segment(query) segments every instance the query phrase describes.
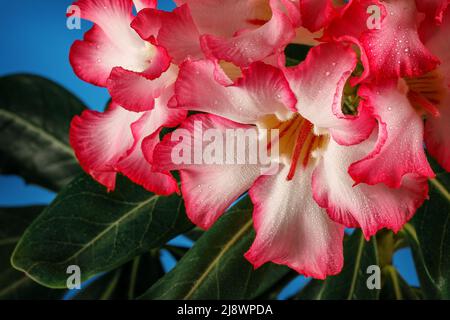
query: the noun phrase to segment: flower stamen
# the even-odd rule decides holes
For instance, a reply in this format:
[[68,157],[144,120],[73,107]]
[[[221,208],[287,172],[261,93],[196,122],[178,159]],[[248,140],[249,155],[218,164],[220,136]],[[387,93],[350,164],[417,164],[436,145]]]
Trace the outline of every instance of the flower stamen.
[[312,123],[305,119],[303,119],[299,133],[296,140],[294,150],[292,155],[291,166],[287,178],[288,181],[292,180],[295,174],[296,169],[299,162],[300,157],[303,149],[307,150],[305,156],[302,162],[304,167],[306,166],[315,140],[315,136],[311,134],[313,127]]

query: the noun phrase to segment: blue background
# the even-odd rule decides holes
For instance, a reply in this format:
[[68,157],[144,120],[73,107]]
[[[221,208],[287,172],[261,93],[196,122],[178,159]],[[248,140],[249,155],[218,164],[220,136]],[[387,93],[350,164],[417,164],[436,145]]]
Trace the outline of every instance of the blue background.
[[[102,110],[109,98],[108,94],[106,89],[93,86],[78,79],[73,72],[69,63],[68,55],[71,44],[77,39],[81,39],[83,35],[90,27],[90,23],[83,21],[81,30],[69,30],[66,26],[66,11],[72,0],[46,0],[42,1],[22,0],[20,1],[2,1],[0,16],[1,47],[0,52],[0,76],[15,73],[31,73],[46,77],[62,85],[79,96],[90,109]],[[27,186],[21,178],[12,176],[0,176],[0,206],[19,206],[35,204],[47,204],[54,198],[55,194],[36,186]],[[411,285],[419,286],[418,281],[409,249],[402,249],[395,255],[394,263],[402,275]],[[299,277],[281,293],[280,298],[286,298],[306,282],[303,277]],[[174,264],[174,260],[167,252],[163,252],[162,257],[166,270],[170,270]],[[170,10],[174,8],[173,2],[169,0],[160,0],[159,8],[166,10]],[[176,239],[176,243],[186,245],[186,241]]]

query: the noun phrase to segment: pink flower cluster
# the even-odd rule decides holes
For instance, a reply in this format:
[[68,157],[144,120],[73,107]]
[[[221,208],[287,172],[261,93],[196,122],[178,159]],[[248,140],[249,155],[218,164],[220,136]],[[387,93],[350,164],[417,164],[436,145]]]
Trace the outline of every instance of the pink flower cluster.
[[[81,0],[75,3],[81,10],[82,18],[94,22],[93,28],[85,34],[84,40],[75,42],[69,55],[74,70],[81,79],[109,90],[113,101],[105,112],[86,111],[71,123],[70,141],[84,170],[110,190],[114,190],[117,172],[161,196],[181,191],[189,217],[197,226],[208,229],[239,196],[248,191],[254,206],[253,220],[257,235],[253,244],[245,256],[256,268],[269,261],[286,265],[305,275],[321,279],[339,273],[343,265],[342,245],[345,227],[361,228],[367,239],[384,227],[398,232],[428,197],[428,180],[435,176],[427,160],[425,150],[449,172],[450,168],[450,11],[448,0],[356,0],[345,2],[320,0],[176,0],[177,7],[172,13],[158,10],[156,0]],[[278,171],[271,175],[262,175],[258,164],[180,164],[173,161],[171,153],[178,144],[192,141],[173,141],[172,136],[179,130],[194,132],[194,122],[200,122],[204,130],[212,128],[224,132],[229,129],[247,128],[279,130],[281,155]],[[285,67],[284,50],[290,42],[312,45],[307,58],[295,67]],[[379,26],[370,28],[370,8],[379,8]],[[180,171],[181,190],[170,172]],[[162,128],[176,128],[160,141]]]

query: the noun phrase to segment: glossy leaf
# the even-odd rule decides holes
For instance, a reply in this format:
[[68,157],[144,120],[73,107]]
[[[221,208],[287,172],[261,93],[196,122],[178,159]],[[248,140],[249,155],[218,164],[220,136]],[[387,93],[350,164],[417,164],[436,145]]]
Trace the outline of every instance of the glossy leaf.
[[164,271],[160,262],[159,250],[153,250],[151,253],[147,253],[137,257],[123,266],[102,276],[80,292],[74,298],[74,300],[118,300],[132,299],[144,293],[148,287],[152,285],[160,278],[164,275]]
[[289,272],[288,268],[272,264],[267,264],[254,272],[252,265],[242,256],[250,247],[254,237],[251,216],[252,209],[249,199],[244,199],[223,216],[214,226],[203,235],[178,263],[174,269],[162,278],[140,298],[145,299],[249,299],[258,297]]
[[28,181],[45,187],[52,190],[58,190],[71,181],[81,170],[69,144],[68,136],[70,123],[74,115],[80,114],[85,108],[81,102],[69,92],[55,83],[40,77],[29,75],[14,75],[0,78],[0,173],[15,174],[20,175]]
[[95,182],[88,176],[82,175],[67,186],[27,230],[16,248],[12,259],[14,267],[25,272],[38,282],[50,287],[63,288],[66,284],[68,265],[79,265],[83,281],[99,273],[112,270],[150,249],[159,247],[177,235],[187,231],[192,227],[185,214],[182,200],[179,196],[161,197],[148,192],[124,178],[119,178],[117,190],[112,193],[107,193],[106,189]]
[[424,297],[428,299],[450,299],[450,175],[443,170],[435,166],[435,171],[437,175],[435,180],[430,181],[430,198],[416,214],[410,223],[405,226],[404,231],[408,237],[411,245],[416,266]]
[[326,280],[313,280],[297,295],[296,299],[305,300],[340,300],[363,299],[361,300],[378,299],[380,291],[376,289],[370,290],[367,285],[367,280],[372,273],[367,273],[367,268],[372,265],[379,265],[376,239],[374,237],[367,243],[360,230],[355,230],[353,234],[344,241],[344,267],[341,273],[335,276],[328,277]]
[[42,211],[45,207],[37,206],[39,207],[13,208],[1,208],[0,211],[0,299],[43,299],[60,298],[64,292],[57,290],[51,290],[36,283],[24,274],[14,269],[11,265],[10,258],[16,244],[25,230],[31,223]]

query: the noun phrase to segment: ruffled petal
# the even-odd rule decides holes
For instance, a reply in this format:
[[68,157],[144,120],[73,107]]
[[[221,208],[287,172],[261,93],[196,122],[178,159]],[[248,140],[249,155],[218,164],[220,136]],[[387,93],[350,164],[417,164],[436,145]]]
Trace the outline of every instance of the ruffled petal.
[[271,9],[268,1],[217,0],[212,0],[180,1],[176,0],[177,5],[181,6],[184,4],[188,4],[192,17],[201,35],[202,34],[208,34],[226,38],[234,36],[238,31],[257,27],[269,19],[271,14]]
[[387,14],[382,22],[380,30],[372,30],[362,35],[361,42],[365,47],[373,76],[378,79],[402,77],[412,77],[424,74],[436,68],[440,61],[424,46],[418,35],[419,20],[417,11],[413,3],[408,0],[397,0],[390,2],[382,2],[386,8]]
[[350,166],[349,173],[357,183],[366,183],[372,185],[383,183],[392,188],[400,188],[404,175],[413,174],[424,177],[433,178],[434,174],[427,160],[423,145],[424,126],[421,118],[411,106],[406,95],[399,90],[396,84],[387,82],[376,86],[361,86],[359,94],[374,111],[379,123],[379,131],[377,143],[373,151],[366,157]]
[[[424,74],[432,70],[438,65],[439,61],[424,45],[420,39],[418,31],[420,19],[414,2],[407,0],[385,1],[381,2],[376,0],[363,0],[352,2],[341,18],[334,21],[327,30],[327,34],[337,39],[344,36],[350,36],[358,40],[362,46],[370,66],[371,76],[378,80],[389,78],[412,77]],[[379,29],[373,28],[369,30],[367,8],[372,5],[377,6],[381,13],[381,21]]]
[[154,79],[150,79],[142,74],[127,70],[120,67],[117,67],[113,69],[107,83],[107,86],[113,100],[121,105],[128,110],[136,112],[147,111],[153,109],[154,105],[154,99],[158,98],[164,91],[168,87],[174,84],[177,74],[177,68],[173,66],[159,77]]
[[[113,100],[126,108],[137,112],[151,109],[153,105],[154,93],[148,94],[143,88],[145,83],[158,77],[169,68],[171,60],[164,48],[155,44],[153,39],[144,40],[131,28],[133,3],[131,0],[120,0],[116,1],[104,0],[80,0],[74,4],[79,6],[82,14],[82,18],[92,21],[95,25],[85,36],[84,41],[76,41],[72,47],[70,55],[70,60],[76,74],[84,80],[100,86],[108,86],[112,94]],[[151,0],[137,3],[138,6],[152,7],[155,3]]]
[[417,8],[420,12],[422,12],[426,14],[427,18],[434,20],[434,22],[439,24],[442,23],[443,17],[443,15],[450,3],[448,0],[415,0]]
[[426,41],[427,46],[442,62],[437,71],[444,79],[444,86],[448,89],[446,95],[438,107],[440,114],[438,117],[430,117],[426,120],[425,129],[425,140],[428,152],[438,161],[440,165],[448,171],[450,171],[450,41],[447,40],[450,33],[450,9],[446,9],[441,21],[443,23],[438,27],[434,27],[432,32],[429,35]]
[[450,43],[449,39],[450,27],[450,9],[446,10],[442,20],[442,24],[438,27],[434,26],[430,28],[425,39],[425,43],[428,49],[435,55],[440,59],[441,63],[438,68],[439,72],[441,73],[445,80],[444,85],[450,88]]
[[312,32],[316,32],[322,29],[330,24],[333,19],[337,17],[340,10],[340,8],[335,6],[332,0],[301,0],[299,1],[301,16],[301,22],[302,26],[306,28]]
[[281,119],[287,119],[294,110],[295,98],[282,72],[277,68],[261,63],[252,64],[249,68],[243,71],[243,78],[239,79],[233,84],[217,63],[207,60],[192,62],[186,62],[181,66],[178,79],[176,83],[175,96],[178,108],[208,112],[242,123],[253,124],[266,115],[275,114]]
[[[117,165],[117,170],[126,176],[135,183],[142,186],[149,191],[161,195],[168,195],[179,191],[177,181],[173,178],[169,172],[157,172],[153,171],[151,165],[146,160],[142,152],[141,146],[143,139],[141,138],[134,149],[122,160]],[[161,139],[159,139],[160,129],[145,138],[146,151],[151,152]],[[134,125],[134,134],[141,134]]]
[[255,206],[253,217],[256,234],[256,238],[252,246],[245,256],[256,268],[270,261],[279,264],[284,264],[304,275],[324,280],[329,275],[335,275],[341,271],[343,264],[343,245],[344,227],[334,222],[327,216],[326,211],[320,208],[312,198],[311,181],[312,165],[301,172],[297,172],[293,180],[287,182],[286,177],[289,171],[289,167],[284,167],[277,175],[260,177],[250,191],[251,198]]
[[159,142],[159,134],[162,126],[167,127],[173,127],[177,125],[185,119],[187,113],[183,110],[174,110],[166,107],[171,95],[171,90],[167,90],[164,95],[156,100],[155,108],[151,111],[147,112],[137,121],[131,125],[131,129],[134,139],[134,146],[128,150],[127,155],[117,163],[116,169],[137,184],[141,185],[148,190],[157,194],[163,195],[167,195],[178,191],[178,186],[176,180],[171,176],[169,172],[155,172],[150,164],[152,159],[146,159],[142,149],[145,148],[145,154],[151,155],[154,149]]
[[188,5],[183,5],[177,8],[172,12],[166,12],[159,10],[148,9],[141,11],[131,25],[143,39],[148,39],[155,36],[158,44],[166,49],[175,64],[181,64],[186,58],[199,59],[204,57],[203,53],[200,46],[200,35],[196,25],[192,19]]
[[73,67],[78,76],[84,80],[100,86],[105,86],[107,78],[113,67],[120,66],[130,70],[141,72],[147,69],[151,64],[152,51],[144,41],[131,29],[130,24],[133,18],[132,13],[132,4],[131,0],[120,0],[116,1],[102,0],[81,0],[73,4],[80,7],[82,18],[92,21],[96,25],[88,32],[87,32],[83,41],[76,41],[71,49],[70,60]]
[[445,101],[439,109],[440,113],[440,117],[431,117],[426,120],[425,127],[425,141],[428,151],[446,171],[450,172],[450,93]]
[[325,43],[311,49],[305,61],[297,66],[286,70],[286,75],[293,91],[296,95],[298,101],[297,106],[298,112],[312,123],[318,129],[327,128],[338,143],[345,145],[355,144],[368,138],[374,127],[375,122],[368,110],[360,107],[358,116],[344,115],[342,111],[342,100],[344,87],[355,67],[357,60],[356,55],[349,46],[336,43]]
[[111,105],[109,109],[104,113],[88,110],[83,112],[82,116],[76,116],[72,121],[70,131],[70,142],[81,165],[84,170],[100,183],[104,185],[110,190],[114,190],[115,186],[116,169],[116,165],[127,153],[134,143],[134,138],[131,129],[132,124],[142,117],[142,114],[130,112],[117,105]]
[[133,0],[133,2],[137,12],[138,12],[146,8],[156,8],[157,6],[157,0]]
[[347,169],[351,164],[365,156],[373,147],[377,138],[376,130],[370,139],[360,144],[348,147],[339,145],[333,141],[330,142],[313,175],[312,185],[314,198],[321,207],[326,208],[329,215],[333,220],[348,227],[360,227],[367,239],[383,228],[388,228],[397,233],[409,219],[413,216],[417,209],[422,205],[428,194],[428,184],[426,178],[408,174],[403,177],[399,188],[392,189],[383,184],[372,185],[360,184],[353,186],[354,182],[348,174]]
[[[217,163],[208,164],[202,157],[204,150],[212,143],[202,140],[203,134],[207,129],[214,129],[224,138],[227,130],[248,129],[256,130],[254,126],[242,125],[217,116],[204,114],[198,114],[190,117],[174,132],[165,136],[163,140],[154,150],[151,161],[154,167],[160,171],[180,170],[182,192],[185,203],[187,215],[194,223],[202,228],[207,229],[218,219],[233,202],[249,189],[261,172],[259,164],[239,164],[233,157],[231,164]],[[186,157],[185,163],[173,155]],[[147,155],[148,151],[144,145],[144,151]],[[200,159],[196,158],[196,154],[200,154]],[[229,156],[228,152],[222,154]]]
[[271,0],[270,5],[272,13],[270,20],[259,28],[239,31],[235,36],[225,38],[216,36],[214,33],[211,35],[204,35],[202,38],[202,46],[207,56],[231,62],[240,66],[247,66],[253,62],[260,61],[276,52],[282,51],[287,44],[295,37],[295,31],[290,19],[279,7],[278,0]]

